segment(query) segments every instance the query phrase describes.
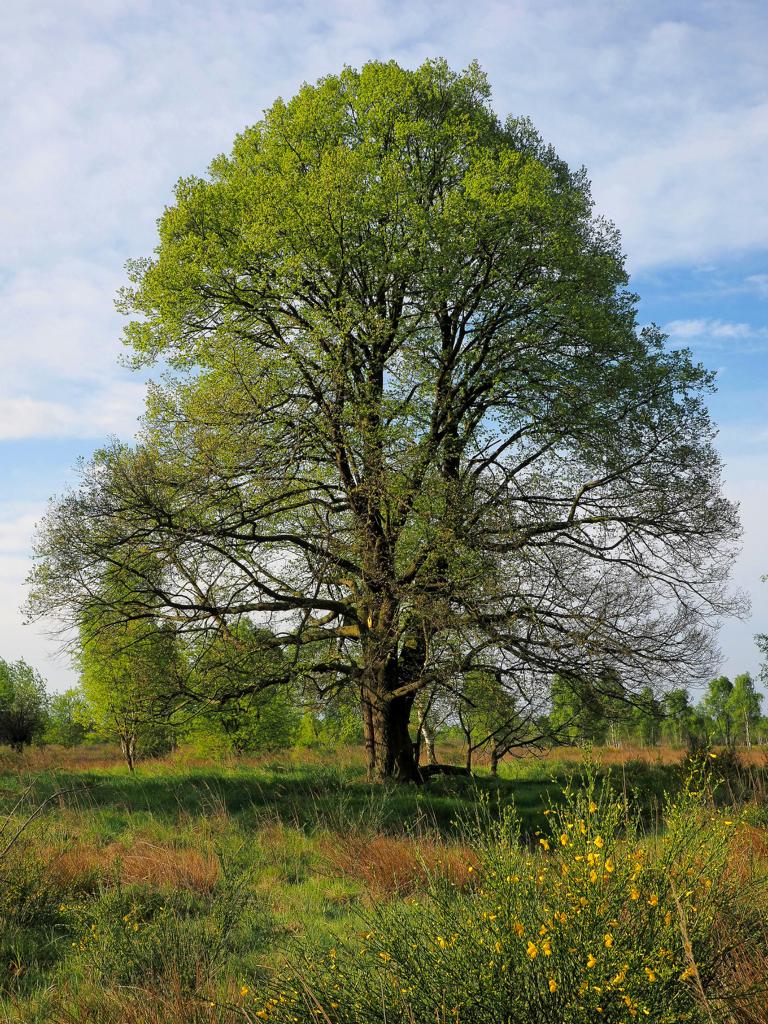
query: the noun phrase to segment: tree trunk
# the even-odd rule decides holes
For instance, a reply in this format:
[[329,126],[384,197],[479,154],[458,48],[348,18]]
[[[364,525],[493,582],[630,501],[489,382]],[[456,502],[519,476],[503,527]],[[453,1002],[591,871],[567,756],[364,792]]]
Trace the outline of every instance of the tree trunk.
[[[423,646],[417,636],[404,643],[401,654],[395,636],[396,607],[393,601],[378,601],[373,612],[369,612],[367,637],[364,646],[364,662],[362,688],[367,697],[368,708],[364,704],[364,729],[368,729],[366,740],[370,777],[376,781],[420,782],[421,778],[414,752],[414,746],[409,730],[409,723],[416,691],[404,695],[392,696],[399,686],[415,682],[423,665]],[[365,725],[369,713],[369,726]]]
[[367,687],[361,686],[361,702],[364,742],[366,754],[366,763],[368,782],[374,781],[376,772],[376,764],[375,751],[376,747],[373,722],[373,716],[372,699],[370,691]]
[[417,764],[419,763],[422,743],[426,751],[427,759],[427,763],[431,765],[438,764],[435,751],[435,734],[427,719],[429,704],[425,708],[423,705],[418,714],[417,729],[417,737],[414,746],[414,754]]
[[131,772],[135,772],[136,739],[135,735],[125,735],[120,738],[121,751]]
[[465,722],[460,711],[458,713],[459,725],[464,736],[466,744],[465,759],[465,766],[467,771],[471,772],[472,765],[473,751],[471,729]]
[[413,696],[377,699],[372,710],[373,733],[375,746],[375,769],[374,776],[377,781],[394,780],[400,782],[419,781],[418,768],[415,761],[413,745],[408,728]]
[[498,769],[499,757],[498,750],[495,746],[491,748],[490,759],[490,771],[491,775],[496,776],[498,773]]
[[435,734],[430,725],[425,720],[421,727],[421,734],[423,738],[425,748],[427,757],[427,764],[434,765],[438,763],[435,750]]

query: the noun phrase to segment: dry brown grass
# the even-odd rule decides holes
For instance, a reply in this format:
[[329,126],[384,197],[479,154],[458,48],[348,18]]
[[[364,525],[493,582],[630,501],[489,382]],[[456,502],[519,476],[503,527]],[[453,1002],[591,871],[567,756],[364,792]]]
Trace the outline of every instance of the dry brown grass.
[[101,988],[95,991],[80,991],[73,999],[59,998],[57,1006],[50,1008],[47,1019],[53,1024],[232,1024],[236,1021],[257,1021],[242,1005],[243,1001],[234,985],[224,996],[208,997],[204,994],[189,994],[180,983],[171,979],[162,990],[154,989]]
[[768,876],[768,830],[742,823],[735,832],[731,840],[729,851],[730,869],[738,877],[745,880],[757,876]]
[[[646,747],[635,745],[625,745],[621,747],[590,747],[590,755],[597,763],[608,766],[620,766],[633,761],[645,762],[651,765],[666,765],[679,764],[687,756],[684,748],[665,745]],[[585,748],[578,746],[562,746],[539,751],[528,748],[512,748],[506,760],[533,761],[552,761],[578,764],[584,762]],[[740,764],[745,767],[768,767],[768,748],[755,746],[750,749],[740,747],[737,752]],[[481,765],[487,763],[487,756],[481,752],[475,759],[475,763]]]
[[379,897],[403,896],[422,888],[429,877],[441,876],[460,887],[470,886],[479,863],[476,854],[468,848],[459,844],[451,845],[429,838],[396,837],[384,835],[349,834],[336,836],[324,844],[324,854],[332,869],[362,883],[372,895]]
[[161,887],[183,888],[201,892],[210,892],[221,878],[221,867],[215,855],[188,848],[179,848],[138,841],[129,847],[116,843],[100,847],[86,844],[79,844],[64,850],[48,850],[43,852],[52,877],[62,888],[87,890],[105,879],[117,876],[123,883],[145,883]]
[[0,773],[43,772],[60,770],[75,771],[89,771],[113,768],[125,763],[118,748],[110,745],[83,746],[70,748],[54,745],[26,748],[22,754],[16,753],[7,748],[0,748]]

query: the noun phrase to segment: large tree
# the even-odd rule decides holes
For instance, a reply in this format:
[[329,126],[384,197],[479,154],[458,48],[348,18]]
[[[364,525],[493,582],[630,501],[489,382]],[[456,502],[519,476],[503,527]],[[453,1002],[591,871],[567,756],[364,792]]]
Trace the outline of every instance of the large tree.
[[377,62],[305,86],[287,103],[280,100],[199,178],[183,178],[161,220],[155,257],[132,262],[122,307],[132,318],[126,335],[139,365],[161,359],[172,375],[150,391],[145,434],[136,450],[113,446],[86,468],[82,486],[53,507],[40,532],[32,609],[67,616],[100,591],[101,576],[140,542],[162,567],[162,579],[136,583],[147,612],[202,635],[244,615],[265,618],[304,678],[325,693],[351,687],[360,697],[371,775],[409,779],[417,774],[408,722],[416,692],[435,683],[459,691],[469,672],[491,672],[522,703],[558,669],[567,679],[620,677],[628,693],[654,680],[699,675],[708,665],[707,619],[729,607],[723,590],[738,528],[735,510],[720,494],[720,470],[704,400],[713,378],[683,351],[668,351],[657,328],[639,328],[616,229],[593,214],[588,180],[557,157],[524,119],[500,122],[490,107],[487,80],[475,65],[459,75],[437,60],[412,71]]

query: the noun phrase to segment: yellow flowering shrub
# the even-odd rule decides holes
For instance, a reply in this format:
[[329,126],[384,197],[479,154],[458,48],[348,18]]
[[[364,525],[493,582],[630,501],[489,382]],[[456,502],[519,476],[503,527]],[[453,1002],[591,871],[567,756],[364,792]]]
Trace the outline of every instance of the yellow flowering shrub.
[[[622,798],[588,780],[585,787],[566,790],[565,801],[547,816],[547,833],[530,844],[521,839],[514,815],[478,831],[469,841],[476,859],[474,887],[468,889],[434,875],[424,896],[377,905],[363,937],[328,955],[308,956],[297,966],[292,998],[262,1008],[263,1019],[277,1022],[322,1020],[329,1024],[370,1024],[443,1021],[455,1024],[593,1024],[596,1020],[614,1024],[709,1024],[740,1019],[731,1012],[765,996],[733,991],[732,971],[743,951],[760,945],[768,952],[766,879],[732,872],[729,857],[735,827],[689,794],[667,809],[665,824],[656,836],[645,836]],[[754,977],[755,989],[768,980]]]

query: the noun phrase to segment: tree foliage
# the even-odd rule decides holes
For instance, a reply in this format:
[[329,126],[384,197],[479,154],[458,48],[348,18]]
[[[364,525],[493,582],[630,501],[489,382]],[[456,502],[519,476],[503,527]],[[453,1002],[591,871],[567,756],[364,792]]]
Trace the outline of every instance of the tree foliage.
[[[416,693],[434,684],[460,691],[471,673],[489,672],[524,704],[558,671],[567,679],[620,677],[626,690],[707,670],[709,618],[730,608],[724,589],[738,527],[735,510],[720,493],[720,469],[704,399],[713,378],[684,351],[668,351],[656,327],[639,329],[616,229],[594,215],[587,176],[568,168],[525,119],[499,120],[491,108],[487,81],[476,65],[459,74],[435,60],[413,71],[377,61],[304,86],[290,102],[277,101],[202,178],[182,178],[164,215],[155,257],[133,261],[121,308],[132,317],[126,336],[139,365],[162,359],[174,374],[150,389],[146,431],[138,447],[112,446],[85,468],[81,487],[57,502],[40,531],[31,610],[73,618],[99,594],[109,617],[127,608],[203,638],[242,616],[264,616],[306,680],[327,694],[346,688],[360,700],[371,773],[412,779],[416,772],[408,726]],[[102,582],[110,567],[127,565],[138,540],[161,572],[135,571],[130,590],[111,604]]]
[[10,663],[0,658],[0,743],[7,744],[20,753],[24,746],[41,737],[46,725],[48,704],[45,682],[38,672],[22,659]]
[[291,673],[286,657],[270,631],[257,628],[246,618],[222,631],[194,652],[194,665],[181,692],[180,709],[192,718],[188,736],[197,747],[240,754],[291,746],[297,734],[299,717],[290,683]]
[[87,701],[81,688],[75,687],[60,693],[53,694],[50,698],[44,736],[44,742],[69,747],[77,746],[83,743],[92,727],[91,712]]
[[173,703],[182,671],[174,630],[142,621],[113,623],[93,631],[89,622],[82,624],[79,663],[82,687],[96,734],[99,738],[118,741],[129,768],[133,771],[138,756],[168,750],[173,742]]

